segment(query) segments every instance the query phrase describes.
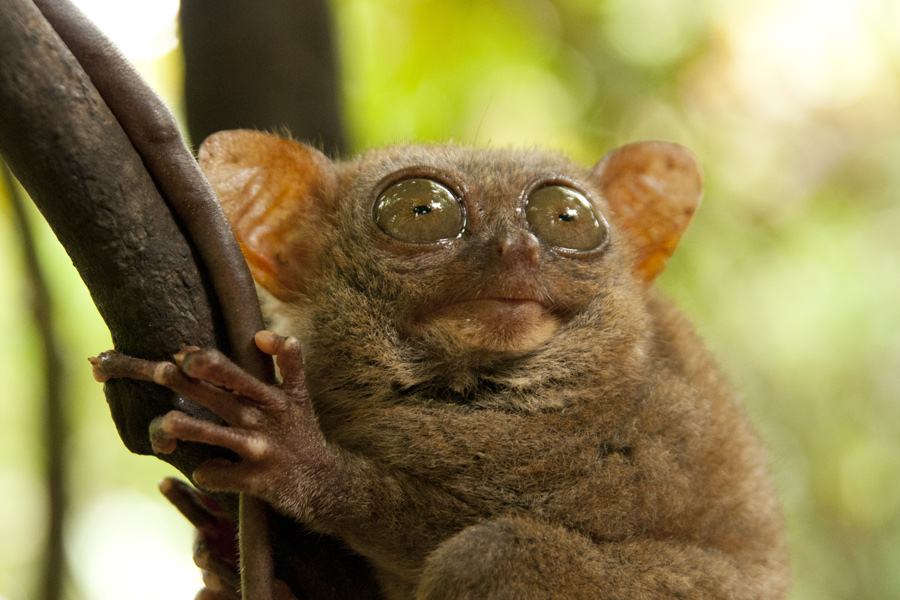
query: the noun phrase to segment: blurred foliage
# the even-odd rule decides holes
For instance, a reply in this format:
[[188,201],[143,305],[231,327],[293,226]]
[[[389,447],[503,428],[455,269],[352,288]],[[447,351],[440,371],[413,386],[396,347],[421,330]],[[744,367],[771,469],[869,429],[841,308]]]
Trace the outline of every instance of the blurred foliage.
[[[899,0],[708,0],[690,3],[685,0],[441,0],[336,0],[349,128],[357,149],[405,141],[449,140],[478,145],[537,145],[556,148],[589,164],[618,144],[657,137],[682,142],[698,154],[706,170],[706,201],[660,283],[690,315],[738,387],[769,448],[789,523],[797,600],[887,599],[900,597],[900,381],[900,40]],[[108,335],[68,262],[45,228],[41,250],[56,291],[59,322],[71,347],[68,371],[76,437],[71,450],[74,513],[70,548],[78,575],[71,596],[102,597],[93,572],[106,566],[107,598],[114,572],[129,575],[117,598],[151,598],[148,556],[164,556],[165,541],[183,556],[157,568],[190,573],[189,529],[153,501],[153,478],[170,470],[156,460],[128,455],[118,440],[83,357],[109,346]],[[0,190],[0,282],[0,327],[9,342],[0,347],[0,376],[8,395],[0,407],[0,598],[25,599],[32,588],[42,517],[41,451],[35,432],[40,384],[32,329],[21,317],[27,297],[4,196]],[[141,67],[177,106],[178,54],[171,52]],[[116,553],[101,531],[127,528]]]

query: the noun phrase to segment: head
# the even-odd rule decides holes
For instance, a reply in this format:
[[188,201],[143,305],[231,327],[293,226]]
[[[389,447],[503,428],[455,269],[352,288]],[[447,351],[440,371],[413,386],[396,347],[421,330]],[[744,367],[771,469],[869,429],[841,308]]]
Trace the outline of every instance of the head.
[[534,150],[494,150],[441,146],[400,146],[372,152],[354,161],[334,163],[309,146],[257,132],[229,131],[214,135],[201,146],[201,164],[216,189],[257,282],[275,299],[276,312],[287,316],[294,333],[317,344],[391,357],[387,362],[419,366],[398,378],[403,385],[453,372],[526,368],[530,361],[547,354],[558,355],[561,364],[577,364],[580,355],[619,351],[623,344],[639,344],[642,292],[663,268],[700,199],[700,175],[694,156],[678,145],[658,142],[630,145],[611,153],[590,170],[558,155]]

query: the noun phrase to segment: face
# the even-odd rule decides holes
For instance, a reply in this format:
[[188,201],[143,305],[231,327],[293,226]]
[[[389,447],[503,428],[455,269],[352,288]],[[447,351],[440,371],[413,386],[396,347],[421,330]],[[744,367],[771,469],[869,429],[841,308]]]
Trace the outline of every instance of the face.
[[218,195],[257,282],[273,296],[268,311],[302,339],[315,339],[344,355],[360,348],[367,357],[386,355],[417,368],[430,358],[439,358],[435,365],[486,364],[545,348],[570,361],[595,350],[600,339],[612,349],[631,330],[623,322],[640,322],[642,291],[663,268],[695,210],[702,194],[702,175],[696,157],[684,147],[668,142],[639,142],[611,151],[589,170],[557,155],[536,151],[484,150],[449,147],[400,146],[372,152],[355,161],[335,163],[309,146],[257,131],[223,131],[208,138],[200,148],[199,162]]
[[534,349],[552,338],[596,292],[597,271],[610,249],[610,231],[599,195],[579,168],[550,154],[531,152],[416,148],[405,148],[398,156],[388,152],[369,156],[350,177],[360,186],[350,195],[361,199],[362,219],[351,219],[367,225],[353,236],[369,238],[381,272],[403,277],[405,302],[400,302],[399,327],[406,335],[422,339],[449,339],[467,348],[492,352],[519,353]]

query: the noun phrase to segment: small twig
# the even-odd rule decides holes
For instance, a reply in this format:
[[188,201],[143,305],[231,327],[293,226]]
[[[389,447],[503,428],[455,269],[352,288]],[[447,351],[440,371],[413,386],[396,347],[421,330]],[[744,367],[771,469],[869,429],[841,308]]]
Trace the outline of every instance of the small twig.
[[26,201],[4,161],[2,165],[2,179],[8,191],[17,233],[22,251],[25,280],[29,288],[29,305],[33,321],[40,339],[44,373],[44,383],[42,431],[46,453],[44,466],[48,496],[47,514],[48,530],[45,545],[40,597],[44,600],[59,600],[67,571],[63,542],[63,533],[68,507],[68,487],[65,475],[68,440],[68,414],[63,398],[63,365],[53,315],[53,304],[46,281],[37,256],[34,239],[25,211]]

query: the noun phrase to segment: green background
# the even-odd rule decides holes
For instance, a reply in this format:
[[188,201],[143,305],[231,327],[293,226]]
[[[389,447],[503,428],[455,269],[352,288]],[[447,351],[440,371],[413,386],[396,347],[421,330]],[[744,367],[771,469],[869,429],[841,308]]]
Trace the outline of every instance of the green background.
[[[334,3],[342,66],[345,111],[354,150],[413,140],[449,140],[482,146],[538,146],[556,148],[590,165],[616,145],[642,139],[669,139],[691,146],[705,167],[705,201],[659,284],[688,312],[742,395],[767,445],[788,521],[797,600],[900,598],[900,138],[900,4],[896,1],[623,0],[550,2],[543,0],[418,1],[339,0]],[[72,266],[36,213],[41,259],[50,278],[67,360],[64,372],[73,436],[68,450],[72,505],[66,545],[73,570],[70,598],[190,598],[201,582],[190,562],[190,527],[155,493],[155,481],[173,471],[153,458],[130,456],[117,438],[99,386],[92,381],[86,357],[110,346],[109,336]],[[5,189],[0,194],[0,384],[0,599],[33,598],[45,519],[39,435],[41,378],[37,339],[26,309],[30,301]],[[174,107],[179,108],[180,52],[164,42],[159,56],[136,57],[138,66]]]

